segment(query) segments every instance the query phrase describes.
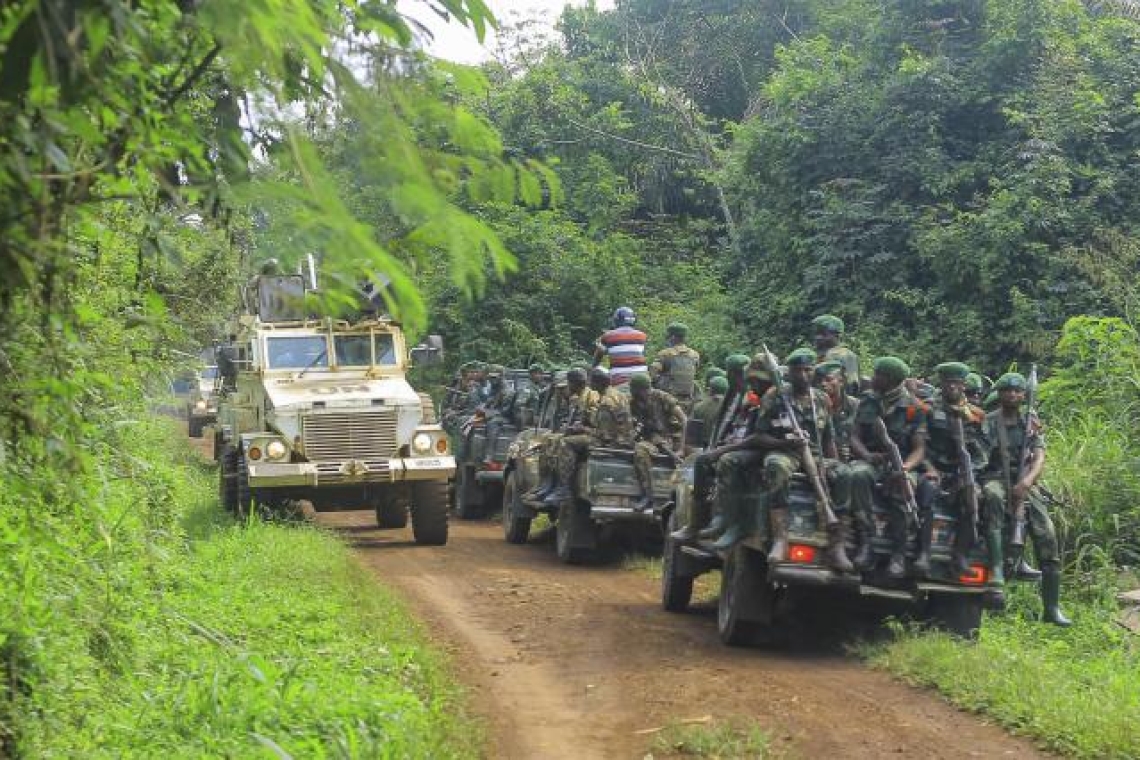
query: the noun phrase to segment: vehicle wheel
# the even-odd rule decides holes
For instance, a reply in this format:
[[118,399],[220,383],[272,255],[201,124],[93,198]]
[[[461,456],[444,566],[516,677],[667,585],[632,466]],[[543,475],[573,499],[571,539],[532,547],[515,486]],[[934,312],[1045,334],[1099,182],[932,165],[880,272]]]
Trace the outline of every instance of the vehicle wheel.
[[460,467],[455,486],[455,496],[456,514],[461,519],[468,520],[480,518],[483,514],[480,487],[474,477],[474,468],[468,465]]
[[502,501],[502,521],[505,540],[509,543],[516,544],[524,544],[528,540],[532,522],[532,518],[523,513],[523,507],[518,491],[516,474],[512,472],[507,475],[504,486]]
[[188,419],[188,435],[192,438],[201,438],[204,425],[202,420],[190,416]]
[[248,472],[248,465],[243,452],[239,451],[236,454],[237,467],[236,465],[235,492],[236,496],[234,513],[239,520],[244,521],[248,518],[251,508],[255,506],[253,502],[253,495],[249,485]]
[[589,550],[574,545],[579,541],[580,523],[573,511],[578,508],[578,503],[571,499],[561,504],[556,523],[556,554],[561,561],[567,564],[580,564],[586,561],[589,555]]
[[223,446],[219,458],[219,500],[224,510],[231,513],[235,511],[237,503],[236,453],[228,446]]
[[418,545],[446,545],[448,536],[447,485],[446,481],[427,481],[412,484],[411,519],[414,539]]
[[662,567],[662,606],[668,612],[686,612],[691,601],[695,578],[691,576],[683,576],[678,573],[681,545],[669,535],[679,528],[677,514],[675,509],[670,515],[664,539]]
[[926,616],[935,627],[967,640],[973,640],[977,638],[981,626],[984,597],[980,594],[933,594],[928,598]]
[[753,551],[738,544],[726,555],[723,566],[717,616],[718,633],[723,643],[732,646],[746,646],[756,639],[759,629],[759,625],[746,614],[756,595],[765,593],[767,585]]
[[394,487],[381,493],[379,497],[375,509],[377,522],[379,529],[402,529],[408,525],[410,496],[404,488]]

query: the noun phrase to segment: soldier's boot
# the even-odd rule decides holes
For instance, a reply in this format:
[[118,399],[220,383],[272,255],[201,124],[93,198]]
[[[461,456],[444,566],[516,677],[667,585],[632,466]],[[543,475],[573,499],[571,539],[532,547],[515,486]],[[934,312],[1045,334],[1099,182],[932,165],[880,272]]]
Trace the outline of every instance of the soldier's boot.
[[572,494],[568,485],[560,484],[550,493],[543,499],[543,504],[547,506],[554,507],[558,506],[570,499]]
[[653,486],[652,475],[649,474],[639,479],[639,484],[642,490],[642,494],[632,507],[635,512],[644,512],[652,509],[654,504],[653,495]]
[[788,531],[789,527],[789,512],[787,508],[770,508],[769,513],[769,522],[771,529],[772,544],[767,557],[768,563],[781,562],[787,559],[789,547]]
[[1042,569],[1041,588],[1040,592],[1043,604],[1042,621],[1066,628],[1071,625],[1071,621],[1064,615],[1059,606],[1060,588],[1061,575],[1059,566],[1055,563],[1046,563]]
[[828,565],[835,570],[842,573],[851,573],[855,568],[846,551],[844,523],[839,521],[832,524],[827,526],[827,532],[828,542],[825,554],[825,558]]
[[921,577],[928,577],[931,570],[931,550],[933,535],[933,515],[926,515],[920,528],[919,535],[919,552],[914,564],[914,568],[917,574]]
[[1004,566],[1002,557],[1003,549],[1003,538],[1001,529],[997,529],[987,532],[987,546],[990,557],[989,569],[991,575],[986,585],[994,587],[1004,587]]
[[859,529],[859,547],[853,562],[859,571],[869,571],[875,567],[875,559],[873,549],[873,541],[875,534],[873,527],[873,519],[868,514],[858,513],[857,522]]
[[680,542],[690,542],[696,539],[701,528],[705,525],[709,518],[709,507],[706,501],[694,497],[689,523],[669,535],[672,540]]
[[892,549],[887,570],[888,577],[895,579],[900,579],[906,576],[906,553],[907,525],[905,516],[897,510],[891,516],[891,522],[890,526],[892,539]]
[[715,551],[725,551],[729,549],[745,537],[744,522],[744,517],[741,513],[740,499],[734,498],[727,504],[722,505],[722,512],[726,528],[717,540],[711,545]]
[[1042,571],[1032,567],[1024,558],[1024,555],[1017,557],[1017,561],[1011,573],[1012,577],[1017,580],[1024,581],[1035,582],[1042,579]]
[[536,499],[542,499],[555,489],[556,485],[553,473],[547,473],[543,480],[524,495],[525,498]]
[[967,544],[968,540],[968,532],[962,527],[961,522],[967,517],[960,517],[951,557],[953,571],[959,576],[965,575],[970,573],[970,567],[968,557],[968,553],[971,547]]
[[714,539],[723,533],[728,528],[728,517],[718,510],[712,517],[711,521],[699,532],[698,537],[703,540]]

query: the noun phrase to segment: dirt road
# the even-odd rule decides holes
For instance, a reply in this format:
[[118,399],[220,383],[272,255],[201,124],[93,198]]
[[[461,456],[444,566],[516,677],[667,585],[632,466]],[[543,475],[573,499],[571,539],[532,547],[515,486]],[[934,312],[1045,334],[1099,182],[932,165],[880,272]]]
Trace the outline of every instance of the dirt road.
[[611,564],[600,567],[569,567],[558,564],[550,544],[507,545],[497,524],[453,521],[450,544],[441,548],[415,547],[406,531],[377,531],[371,512],[320,514],[319,522],[338,529],[383,582],[402,594],[452,655],[459,675],[472,689],[474,708],[488,719],[492,758],[644,758],[656,729],[674,719],[748,717],[773,734],[777,746],[797,757],[877,758],[886,757],[1038,757],[1032,745],[953,708],[931,694],[902,685],[828,646],[775,650],[727,649],[717,640],[713,606],[706,603],[685,616],[665,612],[659,607],[657,583],[644,571]]

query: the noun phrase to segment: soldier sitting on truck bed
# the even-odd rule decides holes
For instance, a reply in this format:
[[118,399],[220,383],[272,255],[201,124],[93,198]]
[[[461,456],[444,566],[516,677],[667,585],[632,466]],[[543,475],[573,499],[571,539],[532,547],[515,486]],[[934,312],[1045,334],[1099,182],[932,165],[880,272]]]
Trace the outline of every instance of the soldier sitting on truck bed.
[[503,425],[514,421],[516,395],[504,382],[505,369],[502,365],[494,364],[487,366],[488,396],[480,408],[486,423],[486,444],[484,454],[484,462],[492,461],[500,431]]
[[680,442],[687,420],[686,416],[677,399],[664,391],[651,387],[650,376],[643,374],[633,375],[630,381],[630,411],[636,424],[636,441],[634,451],[634,468],[643,496],[633,507],[637,512],[653,508],[652,456],[663,452],[677,461],[681,459]]
[[567,372],[556,373],[553,384],[554,397],[549,403],[557,404],[551,419],[551,432],[541,441],[538,459],[539,483],[524,497],[539,500],[543,499],[555,489],[557,484],[557,454],[561,437],[570,427],[574,427],[588,414],[592,414],[592,408],[597,399],[597,394],[586,386],[586,372],[581,369],[573,369]]
[[571,499],[571,488],[580,462],[586,459],[591,448],[597,446],[623,448],[631,448],[633,441],[633,425],[629,409],[629,396],[611,385],[610,372],[603,367],[594,367],[590,373],[590,386],[599,396],[591,415],[585,419],[582,425],[571,429],[562,438],[559,446],[557,475],[559,480],[557,488],[544,499],[544,504],[554,507]]

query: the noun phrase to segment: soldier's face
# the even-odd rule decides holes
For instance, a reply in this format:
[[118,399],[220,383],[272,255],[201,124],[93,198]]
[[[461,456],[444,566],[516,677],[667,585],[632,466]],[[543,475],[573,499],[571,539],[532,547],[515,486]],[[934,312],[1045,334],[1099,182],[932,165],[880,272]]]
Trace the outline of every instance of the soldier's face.
[[833,372],[822,377],[820,384],[822,389],[829,395],[834,397],[838,397],[843,384],[843,380],[841,374],[837,372]]
[[543,379],[543,373],[539,372],[531,372],[530,375],[531,382],[536,385],[541,383]]
[[1025,391],[1017,388],[1006,388],[999,391],[999,399],[1003,408],[1008,409],[1017,409],[1023,403],[1025,396]]
[[639,401],[643,401],[649,396],[649,388],[646,386],[635,386],[631,385],[630,390],[631,396]]
[[948,401],[952,403],[958,403],[964,398],[965,386],[964,380],[952,378],[948,379],[943,379],[940,384],[942,396]]
[[825,350],[838,345],[838,336],[827,329],[821,328],[816,331],[814,338],[814,344],[817,350]]
[[802,391],[810,386],[814,368],[807,364],[798,364],[787,368],[787,374],[789,381],[795,389]]
[[569,380],[568,383],[569,394],[577,394],[582,392],[586,388],[586,383],[581,380]]
[[893,376],[881,371],[875,371],[872,377],[872,389],[877,393],[881,394],[889,392],[899,385],[895,380]]

